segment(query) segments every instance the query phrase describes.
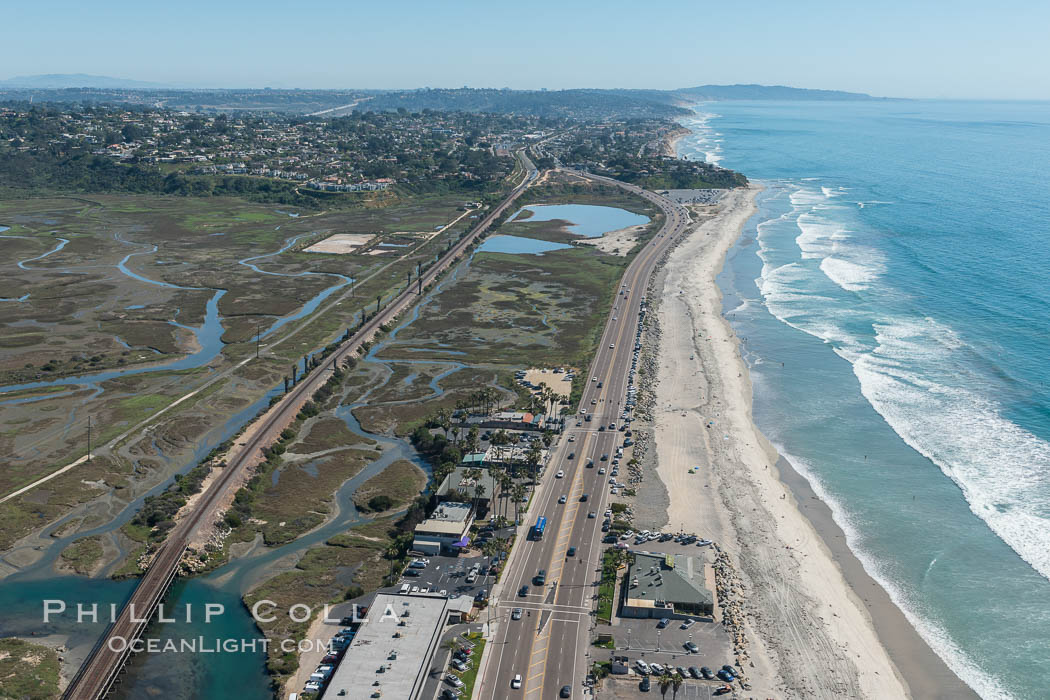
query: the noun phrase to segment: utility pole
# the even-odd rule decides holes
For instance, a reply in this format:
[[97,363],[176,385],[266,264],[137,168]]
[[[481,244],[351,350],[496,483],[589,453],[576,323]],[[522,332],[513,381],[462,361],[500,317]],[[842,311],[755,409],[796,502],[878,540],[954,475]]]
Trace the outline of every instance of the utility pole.
[[92,457],[91,440],[91,417],[89,414],[88,418],[87,431],[87,443],[88,447],[87,456],[87,461],[91,461]]
[[256,346],[256,359],[259,359],[260,353],[261,329],[261,324],[257,323]]

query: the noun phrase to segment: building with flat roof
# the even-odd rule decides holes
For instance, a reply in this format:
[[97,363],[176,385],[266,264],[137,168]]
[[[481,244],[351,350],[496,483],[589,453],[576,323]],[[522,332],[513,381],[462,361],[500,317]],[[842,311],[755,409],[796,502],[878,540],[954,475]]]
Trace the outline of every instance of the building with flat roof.
[[332,675],[322,699],[361,700],[380,698],[415,700],[422,691],[448,615],[446,597],[402,595],[378,593],[369,609],[367,619],[361,626]]
[[711,591],[706,587],[705,564],[702,557],[641,552],[634,552],[634,560],[621,587],[621,617],[638,618],[684,618],[692,616],[702,616],[709,617],[713,615],[714,601]]
[[440,499],[448,498],[461,500],[468,499],[477,499],[479,512],[485,510],[489,501],[498,490],[496,480],[489,474],[487,470],[483,470],[479,479],[470,478],[469,473],[471,466],[462,466],[455,469],[443,480],[436,490],[436,496]]
[[469,531],[474,519],[472,506],[468,503],[450,502],[441,503],[427,519],[417,525],[414,530],[413,549],[428,554],[436,555],[445,550],[453,550],[469,545]]

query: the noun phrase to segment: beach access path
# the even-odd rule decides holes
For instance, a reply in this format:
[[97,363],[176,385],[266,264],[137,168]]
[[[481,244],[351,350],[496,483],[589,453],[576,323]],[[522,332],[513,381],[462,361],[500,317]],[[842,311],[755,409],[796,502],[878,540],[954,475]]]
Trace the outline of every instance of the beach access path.
[[738,596],[746,611],[742,630],[749,643],[743,659],[756,697],[867,698],[887,699],[909,697],[907,687],[876,633],[867,610],[845,580],[832,555],[810,523],[800,512],[790,489],[777,478],[778,455],[754,425],[751,414],[751,387],[748,372],[738,352],[738,341],[722,313],[722,299],[715,280],[728,251],[755,210],[756,188],[730,191],[715,211],[675,248],[656,282],[660,329],[654,432],[659,476],[669,492],[668,530],[694,532],[714,540],[728,555],[740,577]]

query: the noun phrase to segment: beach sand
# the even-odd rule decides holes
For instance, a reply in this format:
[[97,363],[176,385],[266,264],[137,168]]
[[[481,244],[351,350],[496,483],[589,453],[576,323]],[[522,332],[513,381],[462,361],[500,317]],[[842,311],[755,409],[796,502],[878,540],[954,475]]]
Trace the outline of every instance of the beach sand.
[[[855,594],[834,556],[811,523],[800,511],[793,491],[779,479],[779,456],[754,425],[751,415],[751,387],[748,372],[739,355],[737,339],[722,314],[721,294],[715,282],[726,254],[754,209],[755,189],[733,191],[672,252],[654,282],[660,330],[653,426],[658,475],[669,493],[668,530],[693,532],[714,540],[726,556],[722,581],[730,588],[725,598],[740,602],[738,659],[757,697],[855,698],[903,698],[914,694],[875,631],[868,604]],[[926,648],[927,656],[915,661],[940,660]]]

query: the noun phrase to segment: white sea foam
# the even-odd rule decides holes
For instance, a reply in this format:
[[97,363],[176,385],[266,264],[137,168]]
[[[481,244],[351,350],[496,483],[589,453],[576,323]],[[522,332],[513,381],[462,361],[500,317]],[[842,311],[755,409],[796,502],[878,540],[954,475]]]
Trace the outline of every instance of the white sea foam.
[[[786,263],[784,252],[774,247],[783,235],[784,216],[757,226],[760,257],[764,263],[758,286],[769,311],[783,322],[834,345],[836,353],[851,362],[864,396],[904,441],[932,461],[959,486],[971,508],[1002,539],[1041,574],[1050,579],[1050,444],[1007,419],[990,386],[970,368],[964,342],[949,328],[928,318],[873,319],[845,297],[837,298],[820,285],[815,268],[841,288],[856,292],[872,287],[884,266],[876,253],[834,237],[844,229],[833,221],[815,189],[803,186],[790,196],[800,232],[795,241],[803,259]],[[849,333],[850,321],[862,321],[875,330],[874,343]]]
[[919,612],[919,607],[893,579],[877,559],[862,546],[863,540],[848,513],[839,500],[830,493],[808,461],[787,451],[784,445],[776,441],[771,441],[774,447],[808,483],[820,500],[827,504],[834,520],[843,531],[848,546],[861,563],[866,572],[886,591],[890,598],[921,636],[955,674],[984,698],[999,698],[1003,700],[1011,700],[1012,696],[994,678],[983,671],[973,659],[955,643],[943,627]]
[[868,289],[871,283],[877,279],[881,269],[873,265],[865,265],[857,262],[834,256],[829,256],[820,261],[820,269],[825,275],[843,289],[849,291],[862,291]]
[[934,463],[960,487],[973,512],[1039,573],[1050,578],[1050,444],[1004,417],[1003,407],[980,388],[983,383],[958,356],[963,344],[950,329],[929,319],[918,321],[900,321],[875,325],[877,348],[853,363],[864,396],[907,443]]

